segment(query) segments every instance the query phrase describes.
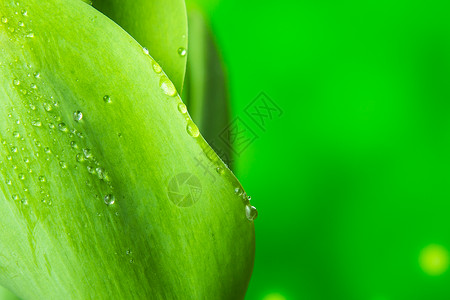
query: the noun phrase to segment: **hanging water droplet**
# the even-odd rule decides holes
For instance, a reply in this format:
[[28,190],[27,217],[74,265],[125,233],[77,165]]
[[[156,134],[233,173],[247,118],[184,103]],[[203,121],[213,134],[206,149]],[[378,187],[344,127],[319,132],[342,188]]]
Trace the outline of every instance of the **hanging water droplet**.
[[105,95],[103,98],[103,99],[105,103],[111,103],[111,99],[109,95]]
[[158,74],[162,72],[162,69],[159,64],[155,61],[154,61],[152,65],[152,67],[154,71],[154,72]]
[[186,129],[189,135],[195,138],[199,136],[200,133],[198,127],[190,120],[189,119]]
[[178,106],[178,111],[183,114],[185,114],[187,112],[187,108],[185,104],[184,103],[180,103]]
[[104,197],[104,201],[106,205],[113,205],[115,202],[115,196],[111,194],[109,194]]
[[145,46],[143,49],[144,54],[149,55],[149,51]]
[[5,24],[8,22],[8,18],[5,16],[4,15],[1,19],[1,22]]
[[73,117],[74,121],[78,121],[77,122],[81,120],[83,117],[83,113],[80,111],[76,111],[73,113]]
[[185,57],[187,53],[186,49],[182,47],[181,46],[178,50],[178,54],[183,57]]
[[20,80],[18,79],[14,79],[13,82],[13,84],[17,86],[20,85]]
[[258,217],[258,213],[257,209],[253,206],[249,205],[246,205],[245,210],[246,216],[249,221],[253,221],[254,220]]

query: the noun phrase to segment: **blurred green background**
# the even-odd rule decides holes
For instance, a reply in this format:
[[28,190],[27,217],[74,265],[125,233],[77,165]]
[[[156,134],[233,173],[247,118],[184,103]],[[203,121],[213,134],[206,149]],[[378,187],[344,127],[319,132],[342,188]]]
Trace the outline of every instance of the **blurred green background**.
[[[450,32],[449,1],[259,1],[218,0],[203,2],[228,71],[233,118],[238,117],[254,132],[247,131],[247,139],[255,134],[259,137],[235,158],[235,171],[261,214],[255,222],[257,238],[255,268],[246,299],[271,300],[308,299],[359,299],[376,300],[421,299],[450,299],[450,288],[447,251],[450,247]],[[259,127],[246,112],[246,108],[263,91],[283,112],[282,116],[266,114],[264,128]]]

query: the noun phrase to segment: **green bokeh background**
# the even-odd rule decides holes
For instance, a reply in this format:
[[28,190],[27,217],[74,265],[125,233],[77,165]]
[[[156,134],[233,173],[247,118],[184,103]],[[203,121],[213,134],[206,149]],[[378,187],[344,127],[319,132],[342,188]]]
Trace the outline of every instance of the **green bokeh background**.
[[[217,0],[204,3],[228,70],[233,116],[242,118],[260,137],[236,159],[235,171],[261,214],[255,222],[257,239],[255,268],[246,299],[282,300],[287,299],[361,299],[376,300],[421,299],[450,299],[449,271],[434,277],[428,274],[419,265],[420,251],[432,243],[450,249],[449,193],[450,166],[450,9],[446,1],[260,1]],[[284,112],[283,116],[268,121],[265,132],[253,124],[243,110],[263,90]]]

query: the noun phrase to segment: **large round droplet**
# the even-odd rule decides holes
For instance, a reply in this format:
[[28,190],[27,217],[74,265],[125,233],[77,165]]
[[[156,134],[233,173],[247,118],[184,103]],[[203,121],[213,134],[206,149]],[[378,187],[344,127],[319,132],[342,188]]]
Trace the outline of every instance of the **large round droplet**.
[[257,210],[254,206],[248,205],[246,205],[245,210],[246,216],[249,221],[252,221],[256,219],[258,215],[258,211]]
[[159,85],[162,90],[164,93],[165,94],[169,96],[175,96],[177,93],[176,89],[172,82],[165,76],[161,76]]
[[182,57],[185,57],[187,53],[186,49],[182,47],[181,46],[178,50],[178,54]]
[[185,114],[187,112],[187,108],[185,104],[184,103],[180,103],[178,106],[178,111],[183,114]]

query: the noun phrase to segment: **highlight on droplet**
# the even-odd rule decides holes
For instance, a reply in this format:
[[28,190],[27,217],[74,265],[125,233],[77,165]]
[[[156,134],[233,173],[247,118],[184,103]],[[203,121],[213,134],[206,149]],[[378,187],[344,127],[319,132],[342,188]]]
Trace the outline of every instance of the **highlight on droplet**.
[[448,269],[449,263],[449,254],[447,250],[443,246],[436,244],[431,244],[422,249],[419,256],[419,264],[422,270],[427,274],[431,276],[438,276],[444,273]]

